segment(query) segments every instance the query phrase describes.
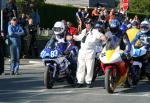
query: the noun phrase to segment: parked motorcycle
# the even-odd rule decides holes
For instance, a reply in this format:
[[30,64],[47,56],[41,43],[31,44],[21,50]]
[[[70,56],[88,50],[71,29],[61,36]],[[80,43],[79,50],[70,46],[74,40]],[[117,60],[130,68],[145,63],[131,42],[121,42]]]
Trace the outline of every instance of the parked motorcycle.
[[[55,48],[46,48],[42,51],[40,55],[46,67],[45,71],[44,72],[44,83],[46,87],[47,88],[49,89],[53,87],[54,83],[57,81],[61,81],[66,79],[69,84],[74,84],[76,80],[76,55],[74,50],[71,46],[72,45],[70,44],[66,49],[66,46],[64,44],[60,43],[61,44],[57,44]],[[70,50],[70,46],[72,48]]]

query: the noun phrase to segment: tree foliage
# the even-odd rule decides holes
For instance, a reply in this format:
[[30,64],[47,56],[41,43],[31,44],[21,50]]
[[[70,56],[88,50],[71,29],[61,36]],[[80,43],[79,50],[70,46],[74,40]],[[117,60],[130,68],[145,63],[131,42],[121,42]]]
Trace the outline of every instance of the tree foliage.
[[150,0],[129,0],[130,4],[130,6],[129,11],[132,12],[140,13],[148,15],[150,15]]

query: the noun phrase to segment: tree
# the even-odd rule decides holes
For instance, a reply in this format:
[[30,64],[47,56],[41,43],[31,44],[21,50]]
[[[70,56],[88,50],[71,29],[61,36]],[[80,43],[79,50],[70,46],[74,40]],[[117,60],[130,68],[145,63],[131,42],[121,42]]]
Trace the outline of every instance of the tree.
[[150,0],[130,0],[131,6],[129,10],[131,12],[142,13],[143,14],[150,15]]

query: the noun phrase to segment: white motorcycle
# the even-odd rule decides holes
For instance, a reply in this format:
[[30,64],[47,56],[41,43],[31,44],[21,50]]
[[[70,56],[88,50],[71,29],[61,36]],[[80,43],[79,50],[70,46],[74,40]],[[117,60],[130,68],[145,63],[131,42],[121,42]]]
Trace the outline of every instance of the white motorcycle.
[[147,58],[146,59],[147,53],[147,49],[146,51],[145,46],[141,46],[143,47],[133,47],[131,53],[132,60],[132,64],[130,68],[130,71],[131,75],[130,73],[132,80],[132,84],[135,85],[137,84],[140,79],[141,74],[142,70],[143,63],[146,62]]
[[149,50],[145,47],[148,47],[146,46],[150,44],[149,42],[150,38],[150,37],[144,37],[144,39],[140,42],[138,46],[134,47],[132,47],[132,50],[130,54],[132,58],[133,62],[131,68],[130,68],[132,80],[133,85],[136,85],[140,79],[142,75],[146,75],[149,80],[150,80],[150,67],[148,63],[149,56],[149,52],[148,54]]

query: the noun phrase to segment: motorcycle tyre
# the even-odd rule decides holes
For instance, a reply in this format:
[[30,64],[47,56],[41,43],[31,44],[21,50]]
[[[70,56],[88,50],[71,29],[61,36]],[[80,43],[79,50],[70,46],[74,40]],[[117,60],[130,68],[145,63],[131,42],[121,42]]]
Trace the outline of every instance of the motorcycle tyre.
[[[114,85],[112,84],[111,83],[113,79],[111,77],[111,72],[112,74],[112,69],[108,69],[106,70],[105,79],[105,89],[106,89],[108,93],[113,93],[114,91],[110,86],[110,85]],[[111,78],[111,80],[109,79]]]
[[52,74],[53,74],[51,70],[50,72],[50,67],[47,67],[45,71],[44,72],[44,85],[45,85],[47,89],[52,89],[53,85],[54,85],[52,81]]

